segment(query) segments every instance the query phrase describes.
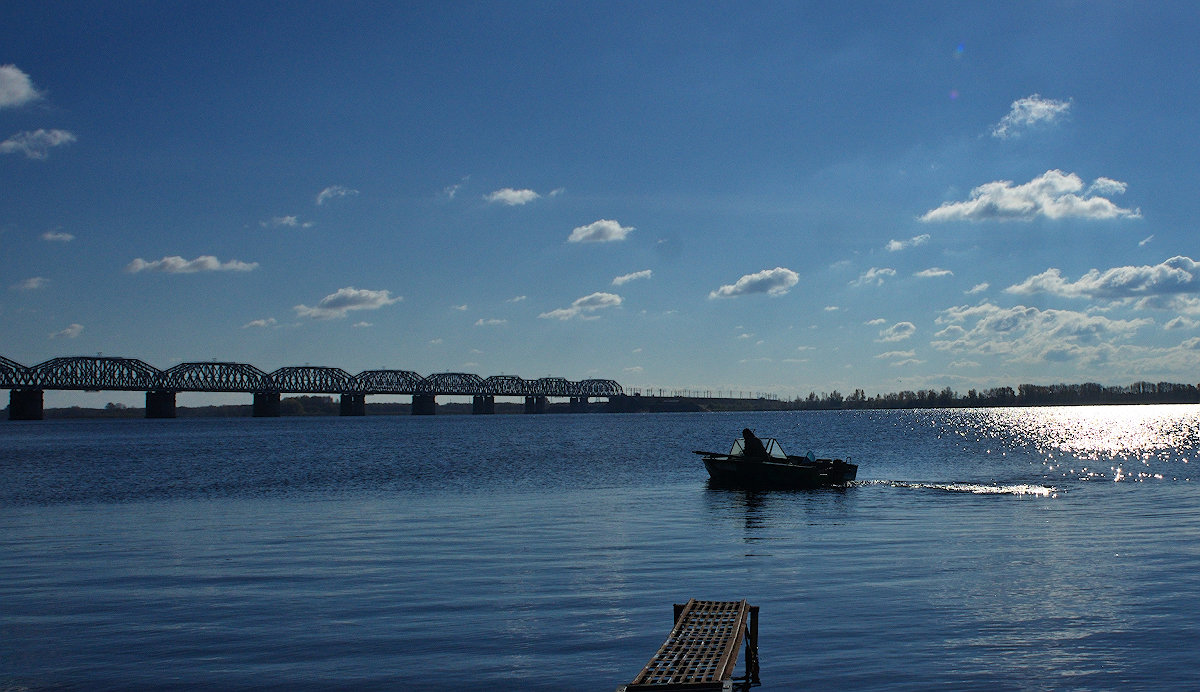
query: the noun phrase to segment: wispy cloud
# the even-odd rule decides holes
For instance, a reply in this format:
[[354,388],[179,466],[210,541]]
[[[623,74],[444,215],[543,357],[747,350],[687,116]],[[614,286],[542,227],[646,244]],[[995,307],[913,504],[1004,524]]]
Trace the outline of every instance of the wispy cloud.
[[872,267],[850,283],[851,286],[858,287],[874,285],[879,286],[884,282],[885,278],[894,277],[896,273],[895,269],[891,268],[884,268]]
[[61,242],[66,243],[75,239],[75,236],[69,233],[58,231],[47,231],[40,236],[42,240],[50,242]]
[[512,298],[506,300],[506,302],[511,303],[516,303],[521,302],[527,300],[527,295],[519,295]]
[[891,351],[879,354],[874,357],[877,359],[893,359],[897,358],[910,359],[915,357],[915,350],[910,350],[908,351]]
[[293,308],[298,316],[320,320],[345,318],[349,311],[374,310],[402,301],[402,296],[392,297],[388,290],[369,290],[344,287],[320,300],[314,308],[301,304]]
[[263,329],[272,327],[277,324],[275,318],[268,318],[264,319],[257,319],[242,325],[242,329],[247,329],[258,328]]
[[73,323],[64,329],[49,335],[49,339],[57,339],[61,338],[70,339],[75,339],[81,334],[84,329],[83,325],[77,323]]
[[617,286],[622,285],[631,281],[642,279],[649,279],[652,275],[652,270],[647,269],[631,273],[616,277],[612,280],[612,285]]
[[359,195],[359,191],[342,185],[332,185],[319,192],[316,198],[316,203],[319,207],[331,200],[346,197]]
[[452,200],[456,197],[458,193],[466,184],[469,180],[469,176],[464,176],[459,183],[447,186],[443,189],[443,193],[448,199]]
[[978,305],[952,307],[942,311],[936,322],[945,327],[936,334],[932,346],[940,350],[977,355],[996,355],[1020,362],[1054,362],[1073,361],[1092,364],[1106,359],[1116,352],[1117,342],[1133,335],[1139,329],[1153,323],[1150,319],[1116,320],[1103,316],[1063,310],[1044,310],[1020,305],[1006,308],[985,302]]
[[978,294],[984,292],[990,288],[990,284],[987,282],[983,282],[973,286],[973,287],[965,292],[966,294],[971,295]]
[[734,284],[723,285],[709,294],[709,299],[725,298],[764,293],[770,296],[780,296],[784,295],[799,282],[799,275],[790,269],[782,267],[776,267],[740,277]]
[[1012,102],[1009,113],[1002,118],[992,129],[991,133],[993,137],[1004,139],[1019,137],[1023,132],[1039,125],[1048,125],[1066,116],[1071,106],[1071,102],[1043,98],[1038,93]]
[[286,216],[278,216],[265,221],[260,222],[260,226],[264,228],[309,228],[315,225],[311,222],[301,222],[296,214]]
[[922,234],[913,237],[907,240],[889,240],[886,249],[891,252],[901,251],[906,249],[923,245],[927,243],[931,237],[929,234]]
[[1025,184],[1016,186],[1010,181],[998,181],[984,184],[971,190],[969,201],[947,202],[921,216],[922,222],[977,221],[1030,221],[1040,216],[1051,219],[1074,218],[1091,219],[1140,218],[1140,210],[1122,208],[1099,194],[1118,194],[1124,192],[1125,184],[1106,178],[1101,178],[1085,189],[1082,179],[1074,173],[1068,174],[1058,170],[1051,170]]
[[622,226],[615,220],[600,219],[588,225],[575,227],[568,238],[568,242],[609,242],[622,240],[636,228],[629,226]]
[[556,309],[539,315],[539,318],[566,320],[575,318],[586,319],[595,319],[599,316],[593,314],[599,310],[620,306],[624,300],[619,295],[603,292],[596,292],[573,301],[570,307]]
[[168,256],[158,260],[147,261],[137,257],[124,268],[127,273],[156,272],[176,274],[182,274],[215,271],[250,271],[255,269],[260,265],[256,262],[249,263],[236,260],[221,262],[216,257],[205,255],[192,260],[187,260],[179,256]]
[[936,267],[932,267],[914,273],[914,277],[925,278],[935,278],[940,277],[953,276],[953,271]]
[[887,328],[880,330],[879,335],[878,342],[894,342],[909,339],[916,331],[915,324],[905,321],[899,322]]
[[1150,243],[1155,237],[1152,233],[1151,235],[1138,242],[1138,247],[1143,247]]
[[27,158],[38,160],[47,158],[49,149],[75,142],[77,138],[74,134],[68,131],[56,129],[47,130],[43,129],[32,131],[23,131],[17,133],[0,143],[0,154],[23,153]]
[[23,292],[37,290],[43,288],[49,284],[49,279],[40,276],[25,279],[11,286],[12,290]]
[[480,318],[474,324],[481,327],[494,326],[500,326],[508,323],[506,319],[492,318],[486,319]]
[[0,65],[0,109],[7,108],[13,108],[21,106],[41,98],[41,94],[34,86],[29,76],[15,65]]

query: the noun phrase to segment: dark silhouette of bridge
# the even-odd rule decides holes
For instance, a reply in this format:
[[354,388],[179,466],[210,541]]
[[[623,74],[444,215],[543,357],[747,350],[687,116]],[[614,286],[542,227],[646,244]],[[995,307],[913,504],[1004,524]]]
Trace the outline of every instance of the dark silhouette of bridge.
[[472,396],[472,413],[483,414],[495,413],[495,397],[524,397],[526,413],[544,413],[550,397],[570,398],[571,410],[585,410],[590,398],[610,398],[624,395],[621,385],[610,379],[587,379],[576,382],[554,376],[532,380],[503,375],[484,378],[468,373],[441,373],[424,376],[408,370],[368,370],[353,376],[340,368],[307,366],[283,367],[269,374],[249,364],[226,362],[191,362],[160,370],[138,359],[114,357],[57,357],[29,368],[0,355],[0,389],[10,389],[9,419],[14,420],[40,420],[43,416],[44,390],[106,391],[146,391],[146,417],[151,418],[174,418],[177,392],[252,393],[254,417],[279,417],[281,394],[339,394],[341,415],[365,416],[365,398],[369,395],[412,395],[412,414],[434,415],[437,395]]

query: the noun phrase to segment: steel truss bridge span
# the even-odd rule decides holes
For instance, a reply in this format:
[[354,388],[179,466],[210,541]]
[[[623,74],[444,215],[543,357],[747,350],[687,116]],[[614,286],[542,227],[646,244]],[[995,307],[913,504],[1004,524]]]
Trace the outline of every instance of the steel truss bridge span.
[[423,376],[409,370],[368,370],[353,376],[341,368],[308,366],[284,367],[269,373],[247,364],[228,362],[188,362],[162,371],[138,359],[100,356],[59,357],[28,367],[0,355],[0,389],[12,389],[11,418],[17,413],[18,399],[36,393],[37,415],[41,415],[41,393],[45,390],[110,391],[147,391],[147,411],[150,416],[155,403],[169,409],[169,415],[151,417],[173,417],[175,394],[180,392],[245,393],[255,394],[256,415],[270,415],[271,401],[277,409],[279,394],[341,394],[344,414],[359,415],[366,395],[413,395],[414,412],[432,412],[435,396],[444,395],[474,396],[476,412],[494,412],[494,397],[526,397],[528,409],[531,398],[544,409],[546,397],[559,397],[585,403],[587,399],[623,396],[621,384],[609,379],[568,380],[555,377],[528,379],[504,375],[485,378],[469,373],[440,373]]

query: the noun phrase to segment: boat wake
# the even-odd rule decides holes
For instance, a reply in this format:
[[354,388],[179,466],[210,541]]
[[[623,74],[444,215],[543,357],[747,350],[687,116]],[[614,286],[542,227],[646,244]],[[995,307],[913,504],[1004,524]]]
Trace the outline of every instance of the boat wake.
[[884,486],[902,488],[982,495],[998,495],[1029,496],[1055,498],[1063,491],[1055,487],[1033,484],[1011,484],[1007,485],[995,484],[965,483],[937,483],[915,482],[886,480],[857,481],[853,485],[864,486]]

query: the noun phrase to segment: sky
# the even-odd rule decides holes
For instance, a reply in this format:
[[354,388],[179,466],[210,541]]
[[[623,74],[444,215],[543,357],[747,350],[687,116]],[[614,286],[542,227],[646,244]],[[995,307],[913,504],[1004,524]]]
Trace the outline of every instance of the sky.
[[126,356],[160,367],[209,360],[249,363],[265,371],[296,365],[544,377],[615,379],[628,390],[763,393],[788,398],[832,391],[967,390],[1032,384],[1200,380],[1199,194],[1200,10],[1194,3],[550,2],[57,2],[7,3],[0,11],[0,355],[27,365],[70,355]]

